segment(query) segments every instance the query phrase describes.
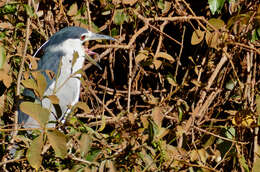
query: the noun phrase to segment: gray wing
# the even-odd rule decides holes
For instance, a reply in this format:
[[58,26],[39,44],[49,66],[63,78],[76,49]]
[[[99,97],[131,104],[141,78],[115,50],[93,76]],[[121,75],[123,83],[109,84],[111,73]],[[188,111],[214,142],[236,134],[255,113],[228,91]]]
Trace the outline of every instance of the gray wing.
[[47,76],[46,71],[46,70],[50,70],[50,71],[54,72],[55,75],[57,75],[59,67],[60,61],[64,53],[60,51],[55,52],[47,51],[47,53],[45,53],[43,57],[39,60],[38,65],[38,70],[42,72],[43,76],[44,75],[47,82],[47,88],[51,85],[54,80],[55,82],[55,77],[52,79]]
[[[39,61],[38,64],[38,68],[37,70],[41,71],[45,78],[46,78],[47,84],[47,88],[55,81],[55,77],[52,79],[48,77],[45,71],[48,70],[52,71],[57,75],[60,62],[62,55],[63,57],[63,52],[47,53],[51,51],[47,51],[44,55]],[[18,120],[19,124],[23,124],[23,127],[28,128],[36,128],[40,127],[38,123],[32,118],[20,110],[18,110]],[[32,101],[33,102],[37,99],[38,99],[32,90],[28,89],[25,89],[22,93],[26,100]],[[21,101],[20,101],[19,104],[23,102]]]

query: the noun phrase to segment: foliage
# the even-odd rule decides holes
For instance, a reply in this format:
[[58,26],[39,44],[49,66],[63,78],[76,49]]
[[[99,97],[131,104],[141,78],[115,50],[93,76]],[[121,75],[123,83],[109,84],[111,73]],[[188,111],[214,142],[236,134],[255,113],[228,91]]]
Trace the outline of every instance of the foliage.
[[[259,88],[259,59],[260,7],[257,2],[225,0],[193,1],[177,0],[173,1],[157,0],[143,1],[129,0],[53,1],[12,1],[2,0],[0,5],[0,136],[2,145],[0,149],[1,168],[6,171],[22,170],[79,171],[177,171],[181,170],[200,171],[251,171],[259,171],[259,156],[258,133],[260,107]],[[118,40],[114,42],[89,42],[87,46],[99,53],[101,70],[87,63],[79,73],[83,73],[80,100],[72,109],[71,113],[65,124],[58,123],[56,128],[46,128],[48,116],[48,109],[43,108],[38,104],[26,101],[20,104],[19,100],[24,98],[21,93],[26,88],[31,89],[39,98],[43,98],[47,86],[44,77],[36,71],[38,58],[32,56],[49,37],[62,28],[74,25],[112,36]],[[22,110],[38,120],[42,129],[24,129],[18,126],[18,133],[15,133],[14,120],[19,103]],[[53,104],[59,104],[58,98],[54,95],[48,97]],[[18,71],[23,71],[20,77]]]

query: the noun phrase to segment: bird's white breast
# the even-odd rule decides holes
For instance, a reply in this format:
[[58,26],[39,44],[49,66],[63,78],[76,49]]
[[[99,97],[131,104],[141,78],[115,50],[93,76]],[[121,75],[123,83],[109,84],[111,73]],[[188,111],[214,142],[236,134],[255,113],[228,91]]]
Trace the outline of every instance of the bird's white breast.
[[[59,76],[56,82],[53,82],[47,90],[46,89],[45,96],[46,96],[55,94],[59,99],[59,104],[61,108],[63,117],[67,115],[67,113],[69,113],[68,107],[69,105],[73,106],[77,101],[78,103],[80,92],[80,79],[81,75],[79,74],[73,74],[82,68],[84,63],[85,55],[85,51],[80,40],[70,39],[65,41],[60,45],[49,51],[60,51],[64,52],[65,56],[61,57],[60,72]],[[45,98],[47,99],[43,99],[42,103],[46,108],[50,108],[53,113],[55,113],[55,109],[53,108],[51,103],[49,99]],[[75,62],[72,67],[72,65],[73,57],[75,53],[78,53],[78,57]],[[51,115],[49,120],[55,120],[55,117]]]

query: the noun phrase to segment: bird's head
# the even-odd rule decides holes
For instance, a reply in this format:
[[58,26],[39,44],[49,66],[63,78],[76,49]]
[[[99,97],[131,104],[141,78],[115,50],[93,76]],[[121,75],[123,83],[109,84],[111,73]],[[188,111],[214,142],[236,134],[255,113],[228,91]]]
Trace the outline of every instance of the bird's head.
[[[69,40],[70,41],[72,46],[68,47],[68,48],[72,49],[79,45],[83,47],[84,43],[91,40],[111,40],[115,41],[116,39],[106,35],[98,34],[92,32],[86,29],[79,27],[67,27],[60,30],[60,31],[51,36],[49,40],[40,47],[34,55],[34,56],[37,55],[38,51],[42,49],[45,51],[43,52],[50,51],[55,51],[56,47],[60,46],[61,45],[65,42]],[[89,55],[97,54],[85,47],[85,54],[87,54],[86,58],[87,57],[91,62],[95,61],[92,59],[90,59]]]

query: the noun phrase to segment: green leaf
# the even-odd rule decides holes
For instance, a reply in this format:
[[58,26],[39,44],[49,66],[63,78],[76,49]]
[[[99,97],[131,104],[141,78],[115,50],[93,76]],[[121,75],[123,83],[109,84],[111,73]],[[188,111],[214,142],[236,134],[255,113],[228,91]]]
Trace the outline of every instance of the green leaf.
[[228,127],[225,133],[226,137],[229,139],[234,139],[236,135],[236,131],[234,127]]
[[30,17],[34,17],[35,15],[33,10],[32,7],[26,4],[24,4],[24,7],[28,16]]
[[18,29],[24,26],[25,26],[25,24],[21,22],[20,22],[16,24],[16,29]]
[[27,151],[26,156],[27,159],[31,166],[36,169],[37,172],[40,167],[42,162],[42,158],[41,154],[43,146],[43,134],[42,134],[36,138],[32,141],[30,146]]
[[96,159],[101,152],[101,150],[99,149],[94,149],[90,151],[89,150],[88,156],[87,154],[86,160],[91,162],[92,161]]
[[245,172],[249,172],[249,168],[247,164],[247,162],[244,156],[241,156],[239,159],[240,164],[241,164],[244,169]]
[[227,89],[231,91],[232,90],[233,90],[236,84],[236,81],[233,81],[231,78],[230,80],[226,82],[225,87]]
[[6,59],[6,55],[4,47],[0,46],[0,69],[2,69],[5,63]]
[[223,7],[224,5],[225,0],[208,0],[210,10],[213,15],[217,12],[219,13]]
[[47,133],[48,139],[55,152],[55,154],[57,157],[64,158],[67,156],[67,149],[66,142],[66,138],[64,134],[57,130],[51,130],[47,131]]
[[22,102],[20,105],[20,107],[21,111],[27,114],[37,121],[40,125],[43,129],[47,123],[48,122],[50,113],[48,109],[44,108],[39,104],[38,104],[31,102]]
[[113,28],[111,31],[111,36],[113,37],[118,35],[119,33],[119,32],[117,28]]
[[165,7],[163,0],[159,0],[158,2],[158,6],[162,11]]
[[126,21],[128,21],[128,17],[126,13],[121,9],[119,10],[117,10],[115,11],[114,22],[116,25],[120,25],[124,23]]

